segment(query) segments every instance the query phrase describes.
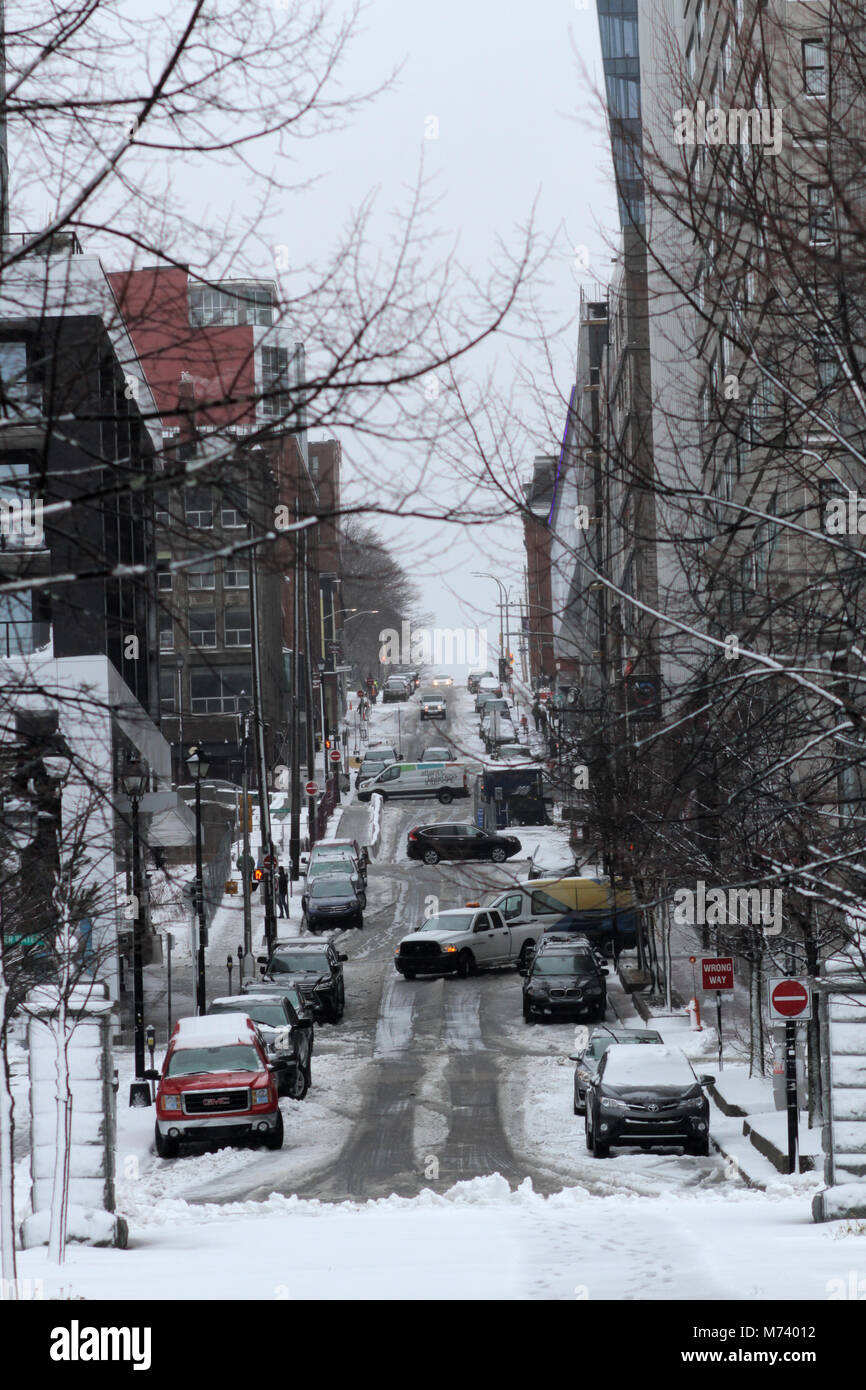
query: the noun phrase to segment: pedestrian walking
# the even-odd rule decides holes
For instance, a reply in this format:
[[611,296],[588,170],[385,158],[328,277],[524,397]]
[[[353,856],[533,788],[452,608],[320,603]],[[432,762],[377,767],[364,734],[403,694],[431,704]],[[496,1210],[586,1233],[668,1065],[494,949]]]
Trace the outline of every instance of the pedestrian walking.
[[288,879],[286,869],[280,865],[278,872],[278,900],[279,916],[289,917],[288,890]]
[[520,723],[525,739],[528,734],[528,720],[525,712],[521,717]]
[[541,708],[539,703],[536,698],[532,705],[531,710],[533,716],[535,731],[538,732],[539,728]]

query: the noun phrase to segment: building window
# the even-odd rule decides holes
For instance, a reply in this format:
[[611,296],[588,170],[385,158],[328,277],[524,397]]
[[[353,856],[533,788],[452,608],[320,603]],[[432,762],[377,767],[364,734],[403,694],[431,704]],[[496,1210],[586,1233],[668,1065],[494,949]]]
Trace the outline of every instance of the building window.
[[817,345],[815,354],[817,375],[819,384],[822,389],[831,388],[835,383],[840,373],[839,359],[831,341],[823,337]]
[[189,628],[190,642],[192,646],[203,648],[215,648],[217,644],[216,633],[216,613],[212,610],[207,610],[191,608],[189,612]]
[[635,58],[639,57],[638,42],[638,23],[636,18],[617,15],[599,15],[602,48],[605,59],[618,58]]
[[224,588],[249,588],[249,573],[248,566],[234,558],[230,558],[226,562],[223,581]]
[[164,490],[156,490],[154,493],[154,517],[156,524],[163,525],[169,524],[170,520],[168,493]]
[[175,673],[171,671],[162,671],[159,678],[160,694],[160,707],[163,712],[169,713],[175,711],[176,701],[176,686],[177,682]]
[[807,39],[802,42],[802,60],[804,91],[809,96],[824,97],[827,92],[827,51],[825,41],[817,39]]
[[210,590],[215,589],[215,570],[213,559],[199,562],[187,568],[189,589]]
[[159,646],[161,651],[169,651],[174,649],[173,619],[170,613],[161,612],[159,615]]
[[263,393],[262,408],[265,415],[283,417],[290,411],[289,380],[289,352],[287,348],[263,346],[261,350],[262,382]]
[[189,313],[191,326],[198,327],[213,325],[231,326],[240,325],[269,326],[273,323],[273,300],[270,288],[262,285],[240,285],[230,290],[193,284],[189,286]]
[[227,647],[233,646],[246,647],[251,646],[251,630],[250,611],[248,607],[228,607],[225,613],[225,643]]
[[191,697],[191,712],[209,714],[232,714],[237,712],[239,696],[251,690],[251,676],[248,668],[225,670],[191,670],[190,675]]
[[188,526],[201,529],[208,529],[213,527],[213,516],[212,501],[210,490],[206,489],[195,489],[187,491],[185,498],[185,519]]
[[811,244],[825,244],[831,241],[833,230],[833,212],[829,187],[825,185],[810,185],[808,191],[809,239]]
[[157,574],[157,587],[159,591],[171,591],[173,587],[173,573],[169,570],[160,570]]
[[39,413],[41,406],[41,391],[37,383],[28,378],[28,351],[26,342],[0,342],[0,403],[4,417],[19,418],[23,415],[32,416]]
[[221,525],[226,528],[240,528],[246,526],[248,518],[248,500],[245,488],[237,485],[226,488],[221,507]]

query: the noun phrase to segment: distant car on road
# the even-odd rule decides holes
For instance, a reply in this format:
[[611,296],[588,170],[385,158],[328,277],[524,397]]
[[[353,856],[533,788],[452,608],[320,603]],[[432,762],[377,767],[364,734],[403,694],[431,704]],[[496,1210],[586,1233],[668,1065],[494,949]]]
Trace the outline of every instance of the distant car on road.
[[511,931],[498,912],[468,904],[466,908],[441,911],[425,920],[419,930],[404,937],[395,950],[395,969],[407,979],[412,980],[418,975],[455,975],[465,978],[481,969],[513,965],[527,958],[528,942],[524,933]]
[[362,802],[369,801],[373,795],[379,795],[384,799],[437,797],[442,804],[447,804],[456,798],[468,797],[469,793],[467,769],[464,764],[454,761],[438,763],[430,761],[415,763],[400,763],[387,766],[377,777],[360,782],[357,789],[358,800]]
[[327,930],[338,930],[350,928],[363,929],[363,910],[366,904],[366,897],[351,877],[331,874],[317,877],[309,883],[301,899],[307,927],[311,933]]
[[365,759],[377,760],[387,764],[393,762],[398,762],[402,760],[402,754],[394,747],[390,745],[384,745],[372,744],[365,747],[364,754]]
[[443,747],[431,747],[424,750],[421,755],[419,761],[423,762],[434,761],[432,762],[447,761],[450,759],[450,750]]
[[601,1059],[609,1047],[616,1044],[631,1045],[663,1042],[662,1036],[656,1030],[618,1027],[603,1024],[593,1030],[584,1049],[569,1058],[576,1063],[574,1075],[574,1115],[581,1115],[585,1113],[586,1088],[589,1081],[596,1077]]
[[366,884],[368,856],[361,851],[356,841],[321,841],[314,845],[309,855],[307,866],[307,877],[311,877],[311,872],[314,868],[319,870],[327,865],[327,871],[334,873],[349,867],[353,877],[357,877],[362,885]]
[[416,827],[409,831],[407,842],[407,854],[410,859],[418,859],[430,865],[436,864],[441,860],[490,860],[501,863],[521,852],[521,842],[514,836],[496,834],[482,829],[470,823],[440,823]]
[[477,693],[478,685],[481,679],[491,679],[495,676],[491,670],[480,671],[470,672],[467,681],[467,686],[469,693],[473,694]]
[[551,936],[542,939],[524,970],[523,995],[523,1017],[525,1022],[586,1017],[596,1020],[603,1020],[606,1010],[606,989],[604,977],[608,974],[607,966],[602,965],[588,939],[579,936],[558,938]]
[[447,704],[445,698],[435,690],[429,690],[421,694],[421,708],[419,717],[420,721],[437,718],[444,720],[447,718]]
[[440,674],[433,677],[429,682],[432,687],[452,687],[454,683],[453,679],[450,675],[444,674]]
[[208,1008],[207,1015],[241,1014],[250,1017],[257,1027],[267,1047],[269,1056],[274,1064],[279,1094],[299,1101],[305,1097],[311,1082],[311,1064],[313,1025],[311,1019],[300,1018],[288,996],[258,995],[252,994],[216,998]]
[[343,1015],[345,1004],[345,988],[343,976],[343,964],[348,958],[345,953],[338,953],[330,943],[312,943],[307,937],[278,939],[270,956],[257,957],[264,979],[273,983],[287,982],[295,985],[315,1017],[334,1023],[338,1022]]
[[411,693],[407,679],[397,676],[387,678],[382,688],[382,697],[383,703],[403,701],[407,700]]
[[641,1047],[609,1047],[601,1060],[596,1077],[589,1080],[586,1092],[586,1146],[598,1158],[608,1158],[611,1146],[628,1145],[643,1148],[670,1145],[684,1148],[688,1153],[705,1156],[709,1153],[709,1102],[702,1088],[715,1082],[715,1077],[708,1075],[697,1076],[681,1049],[663,1044],[649,1044]]

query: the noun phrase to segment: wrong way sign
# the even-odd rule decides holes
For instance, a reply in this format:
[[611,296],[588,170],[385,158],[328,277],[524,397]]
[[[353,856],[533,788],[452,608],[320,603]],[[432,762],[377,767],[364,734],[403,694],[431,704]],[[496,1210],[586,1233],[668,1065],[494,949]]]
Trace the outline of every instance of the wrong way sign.
[[780,977],[771,978],[768,981],[768,989],[769,1009],[771,1017],[788,1021],[809,1021],[812,1016],[812,1001],[807,982],[799,979]]
[[732,956],[701,958],[701,982],[703,991],[718,991],[729,992],[734,990],[734,964]]

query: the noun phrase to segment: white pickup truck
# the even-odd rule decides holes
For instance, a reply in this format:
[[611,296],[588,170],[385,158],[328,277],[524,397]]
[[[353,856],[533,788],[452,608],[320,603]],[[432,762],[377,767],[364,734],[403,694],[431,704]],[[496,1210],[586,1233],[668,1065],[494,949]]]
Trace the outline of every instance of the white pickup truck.
[[425,920],[419,930],[404,937],[395,950],[395,969],[410,981],[418,975],[456,974],[463,979],[481,969],[505,966],[526,966],[529,953],[542,934],[536,922],[512,927],[506,924],[499,911],[471,905],[463,909],[444,910]]

